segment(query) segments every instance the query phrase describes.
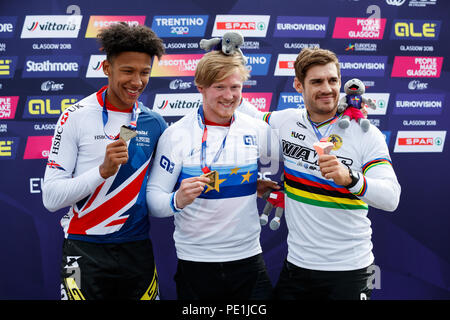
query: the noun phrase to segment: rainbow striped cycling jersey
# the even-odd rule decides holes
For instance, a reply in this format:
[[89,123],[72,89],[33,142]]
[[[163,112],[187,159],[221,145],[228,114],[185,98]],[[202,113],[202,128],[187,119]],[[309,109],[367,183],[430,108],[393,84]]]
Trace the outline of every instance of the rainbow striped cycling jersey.
[[[303,268],[318,270],[353,270],[366,267],[373,262],[370,221],[367,216],[369,205],[387,210],[384,206],[388,199],[399,199],[400,187],[392,167],[390,156],[383,134],[373,125],[368,132],[363,132],[356,121],[351,121],[350,127],[344,130],[330,120],[316,125],[309,121],[306,109],[286,109],[286,110],[257,115],[278,132],[280,145],[282,149],[284,166],[284,184],[286,196],[285,215],[288,228],[288,261]],[[335,144],[330,154],[334,154],[341,163],[357,172],[360,178],[357,184],[349,189],[323,177],[318,164],[318,156],[313,146],[319,135],[327,133],[327,140]]]

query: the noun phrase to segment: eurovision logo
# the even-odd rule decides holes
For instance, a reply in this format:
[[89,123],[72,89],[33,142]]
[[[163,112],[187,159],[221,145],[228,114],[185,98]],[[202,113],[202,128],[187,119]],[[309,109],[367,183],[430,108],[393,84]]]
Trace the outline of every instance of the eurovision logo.
[[324,38],[326,34],[329,17],[314,17],[292,16],[278,16],[276,21],[274,33],[274,37],[304,38]]
[[382,77],[385,75],[385,71],[387,62],[387,56],[363,56],[350,55],[346,56],[340,56],[338,57],[341,70],[341,74],[344,78],[346,76],[351,77]]
[[422,115],[437,115],[441,114],[444,105],[445,95],[443,94],[397,94],[396,96],[395,107],[392,114],[407,114]]

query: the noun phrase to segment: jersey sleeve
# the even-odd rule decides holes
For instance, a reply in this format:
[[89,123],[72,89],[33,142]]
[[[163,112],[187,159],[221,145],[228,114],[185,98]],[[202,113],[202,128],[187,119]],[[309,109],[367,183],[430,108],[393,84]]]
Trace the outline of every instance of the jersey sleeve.
[[73,174],[76,165],[78,149],[78,130],[76,118],[68,118],[65,112],[59,118],[52,140],[51,148],[45,171],[42,189],[43,204],[49,211],[53,212],[72,205],[78,201],[93,193],[95,190],[105,179],[101,177],[98,166],[95,167],[73,178]]
[[367,138],[361,139],[362,161],[363,165],[359,174],[361,178],[356,185],[349,189],[349,190],[369,205],[376,208],[387,211],[394,211],[397,207],[399,202],[401,191],[401,187],[397,179],[383,134],[376,127],[372,126],[366,134],[368,134]]
[[171,216],[180,211],[176,206],[175,201],[175,195],[174,188],[181,172],[183,160],[183,145],[180,141],[186,141],[187,131],[183,134],[172,128],[168,128],[162,135],[159,140],[153,164],[150,171],[150,175],[147,183],[146,192],[147,205],[151,216],[159,217],[166,217]]

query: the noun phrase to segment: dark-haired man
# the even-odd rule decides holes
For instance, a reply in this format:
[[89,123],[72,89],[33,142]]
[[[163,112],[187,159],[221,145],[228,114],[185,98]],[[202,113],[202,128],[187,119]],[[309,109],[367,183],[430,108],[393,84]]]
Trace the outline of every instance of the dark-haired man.
[[[288,109],[259,115],[278,133],[283,155],[285,200],[285,216],[288,229],[288,254],[274,290],[274,299],[329,299],[346,300],[369,299],[371,295],[371,280],[374,258],[371,239],[372,229],[368,214],[369,206],[386,211],[395,211],[400,200],[401,189],[394,171],[386,142],[379,129],[371,125],[368,132],[363,132],[358,123],[354,120],[346,130],[335,125],[342,115],[337,112],[341,82],[340,66],[337,56],[329,50],[317,48],[305,48],[298,55],[294,65],[295,72],[294,85],[297,92],[302,94],[305,104],[305,109]],[[320,142],[324,143],[331,142],[332,152],[320,154],[314,145]],[[245,112],[254,114],[257,112],[240,109]]]
[[150,160],[160,136],[167,126],[163,119],[138,102],[139,97],[146,87],[149,79],[152,59],[156,56],[160,58],[165,53],[162,41],[150,28],[143,26],[130,27],[126,24],[116,24],[99,32],[98,39],[106,56],[102,69],[108,78],[108,85],[65,110],[59,118],[53,139],[43,184],[43,203],[48,210],[54,211],[70,206],[69,211],[61,220],[65,235],[61,268],[61,299],[159,299],[157,276],[149,233],[145,188],[148,177]]

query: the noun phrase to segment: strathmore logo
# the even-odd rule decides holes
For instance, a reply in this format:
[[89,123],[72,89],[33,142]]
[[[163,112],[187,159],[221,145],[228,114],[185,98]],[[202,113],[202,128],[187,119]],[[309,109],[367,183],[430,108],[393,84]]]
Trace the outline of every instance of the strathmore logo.
[[269,25],[270,15],[217,15],[214,24],[212,35],[214,37],[219,36],[223,36],[226,32],[233,31],[238,31],[245,37],[266,37],[267,30]]
[[82,15],[49,15],[45,16],[35,15],[25,16],[24,24],[22,29],[21,38],[77,38],[80,28],[82,19]]
[[445,143],[446,131],[398,131],[398,132],[394,149],[394,152],[442,152]]

